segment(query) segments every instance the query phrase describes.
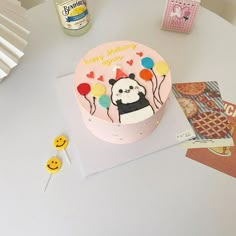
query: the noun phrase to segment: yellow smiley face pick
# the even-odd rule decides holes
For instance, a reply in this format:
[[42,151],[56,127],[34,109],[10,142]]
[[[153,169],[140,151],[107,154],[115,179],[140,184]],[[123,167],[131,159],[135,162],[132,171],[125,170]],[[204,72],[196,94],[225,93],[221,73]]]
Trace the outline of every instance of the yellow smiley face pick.
[[46,170],[51,174],[53,174],[57,172],[61,169],[62,163],[60,159],[56,157],[53,157],[49,159],[46,164]]
[[68,144],[68,139],[64,136],[58,136],[54,139],[53,143],[54,147],[58,150],[65,150]]
[[54,139],[53,144],[56,150],[63,150],[64,154],[65,153],[68,164],[72,164],[71,163],[70,159],[66,151],[66,149],[68,145],[68,140],[65,136],[59,135],[61,136],[58,136]]

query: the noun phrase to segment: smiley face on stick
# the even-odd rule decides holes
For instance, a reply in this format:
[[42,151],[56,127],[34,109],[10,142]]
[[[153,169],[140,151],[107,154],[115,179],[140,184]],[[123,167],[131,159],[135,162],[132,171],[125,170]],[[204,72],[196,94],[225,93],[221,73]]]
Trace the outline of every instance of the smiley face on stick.
[[62,150],[66,149],[66,148],[68,144],[68,140],[65,136],[59,135],[61,136],[57,136],[54,140],[53,144],[56,149],[58,150]]
[[53,174],[57,172],[61,169],[62,164],[60,159],[56,157],[53,157],[49,159],[46,164],[46,168],[49,173]]

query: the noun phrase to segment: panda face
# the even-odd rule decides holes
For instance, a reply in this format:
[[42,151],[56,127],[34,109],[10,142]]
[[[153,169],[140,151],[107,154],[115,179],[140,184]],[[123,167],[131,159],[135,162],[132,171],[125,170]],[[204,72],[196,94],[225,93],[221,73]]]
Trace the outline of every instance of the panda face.
[[121,101],[123,104],[127,104],[135,102],[139,100],[140,98],[139,92],[140,94],[140,92],[144,94],[145,96],[146,92],[146,91],[144,87],[139,84],[136,80],[129,78],[122,78],[115,82],[112,88],[112,93],[111,97],[113,104],[115,104],[116,105],[118,100],[122,100]]

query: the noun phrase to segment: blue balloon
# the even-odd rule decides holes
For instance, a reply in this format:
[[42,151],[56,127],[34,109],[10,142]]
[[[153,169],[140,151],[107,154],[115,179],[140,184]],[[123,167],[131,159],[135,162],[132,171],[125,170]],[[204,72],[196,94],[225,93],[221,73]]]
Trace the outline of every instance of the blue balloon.
[[148,57],[146,57],[142,59],[141,62],[142,66],[147,69],[152,69],[154,67],[154,63],[152,59]]
[[110,97],[109,96],[105,94],[106,95],[102,95],[99,99],[98,102],[103,108],[108,109],[111,103]]

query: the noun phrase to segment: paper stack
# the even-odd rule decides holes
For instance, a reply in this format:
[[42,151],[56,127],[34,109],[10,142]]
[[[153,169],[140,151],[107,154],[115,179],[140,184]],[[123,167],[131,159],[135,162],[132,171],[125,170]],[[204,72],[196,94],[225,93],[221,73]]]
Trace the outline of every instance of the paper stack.
[[24,51],[26,46],[30,31],[27,28],[27,22],[26,9],[22,8],[20,2],[16,0],[4,0],[0,2],[0,81],[10,73],[11,69],[15,67],[19,63],[19,59],[24,55]]

